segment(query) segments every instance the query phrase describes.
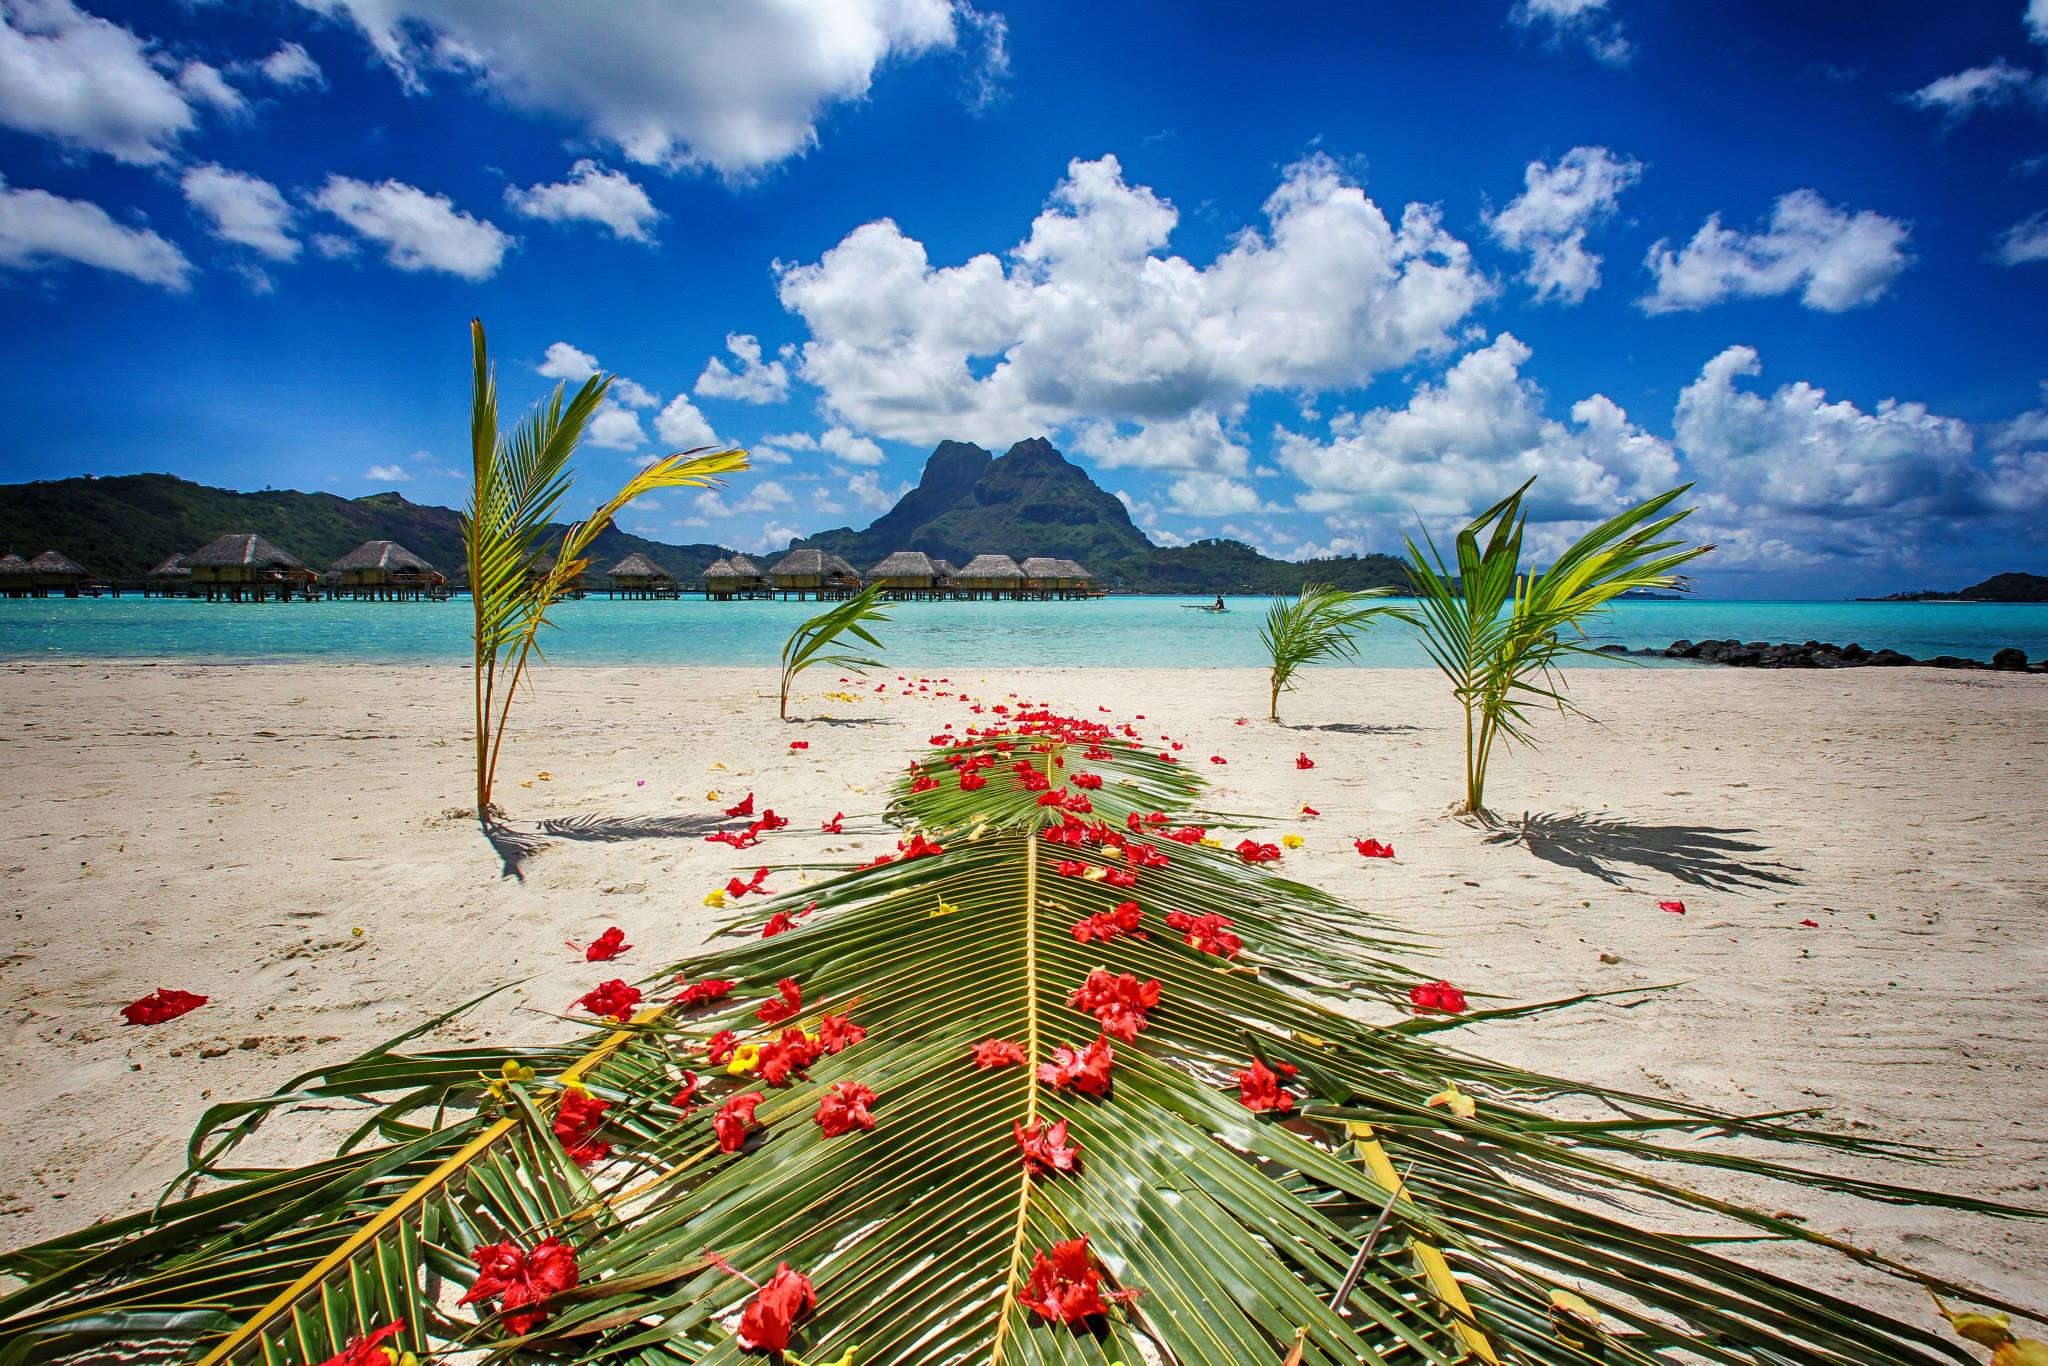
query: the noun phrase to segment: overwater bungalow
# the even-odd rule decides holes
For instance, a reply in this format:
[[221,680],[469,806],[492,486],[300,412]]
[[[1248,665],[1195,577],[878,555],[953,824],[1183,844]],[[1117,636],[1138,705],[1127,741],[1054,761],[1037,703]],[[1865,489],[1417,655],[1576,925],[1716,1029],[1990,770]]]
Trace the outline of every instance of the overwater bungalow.
[[179,597],[192,596],[192,572],[183,555],[173,554],[151,569],[144,578],[143,588],[144,596]]
[[1024,576],[1023,592],[1025,596],[1042,599],[1050,599],[1060,595],[1062,580],[1061,563],[1056,557],[1025,557],[1020,566]]
[[377,600],[417,600],[423,598],[446,599],[446,577],[418,555],[392,540],[369,540],[329,567],[330,596]]
[[[529,583],[535,583],[551,574],[557,563],[557,558],[548,551],[535,551],[527,559],[524,567]],[[586,595],[588,585],[580,572],[561,586],[560,597],[580,599]]]
[[861,589],[861,576],[854,566],[840,556],[812,548],[792,549],[769,568],[768,573],[773,591],[785,599],[793,597],[799,600],[814,596],[820,599],[850,597]]
[[195,593],[202,593],[208,601],[260,601],[270,597],[281,601],[296,596],[311,598],[317,576],[303,561],[257,534],[227,534],[185,557]]
[[34,576],[27,561],[11,551],[0,557],[0,594],[9,597],[21,598],[33,596]]
[[1007,555],[985,553],[977,555],[961,568],[957,580],[959,596],[972,599],[1015,598],[1023,594],[1025,574],[1016,561]]
[[718,559],[703,572],[706,597],[717,599],[764,597],[771,595],[769,580],[758,564],[742,553]]
[[47,549],[28,563],[34,578],[34,596],[46,596],[53,591],[69,598],[88,594],[96,597],[106,585],[95,582],[88,570],[57,549]]
[[949,596],[957,586],[959,570],[947,560],[935,556],[930,560],[937,576],[936,586]]
[[610,581],[608,597],[634,599],[673,599],[680,596],[678,579],[643,553],[635,552],[615,563],[606,571]]
[[894,598],[930,598],[938,592],[938,573],[930,557],[923,552],[899,549],[872,567],[867,577],[870,585],[880,584],[888,596]]
[[1068,586],[1064,595],[1074,597],[1087,597],[1102,596],[1107,591],[1096,587],[1092,573],[1079,563],[1071,559],[1061,558],[1059,562],[1061,569],[1061,576]]

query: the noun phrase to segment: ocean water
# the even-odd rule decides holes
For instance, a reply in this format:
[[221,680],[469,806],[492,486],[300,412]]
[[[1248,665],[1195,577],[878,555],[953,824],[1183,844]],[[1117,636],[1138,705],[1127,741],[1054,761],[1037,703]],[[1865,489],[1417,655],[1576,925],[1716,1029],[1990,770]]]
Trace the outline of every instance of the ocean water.
[[[0,600],[0,658],[90,657],[461,663],[469,658],[470,607],[466,597],[443,603],[308,603],[222,604],[125,596],[119,599]],[[1185,667],[1259,665],[1264,598],[1233,598],[1225,615],[1187,610],[1194,598],[1131,596],[1083,602],[916,602],[891,605],[891,622],[879,629],[892,667],[1062,666]],[[2048,604],[1873,603],[1682,600],[1622,602],[1592,626],[1593,642],[1660,648],[1679,638],[1850,642],[1926,657],[1944,653],[1986,660],[2001,647],[2018,646],[2033,660],[2048,654]],[[792,602],[612,601],[600,597],[559,604],[543,647],[555,664],[774,664],[786,635],[818,605]],[[1386,622],[1364,636],[1358,664],[1385,667],[1428,667],[1411,629]]]

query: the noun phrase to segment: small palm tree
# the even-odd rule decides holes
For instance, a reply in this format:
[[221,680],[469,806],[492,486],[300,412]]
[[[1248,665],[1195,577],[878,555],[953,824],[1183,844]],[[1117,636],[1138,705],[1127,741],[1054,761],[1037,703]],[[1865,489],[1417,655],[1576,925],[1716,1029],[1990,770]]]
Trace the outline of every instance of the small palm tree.
[[878,580],[854,596],[803,622],[791,635],[783,648],[779,719],[786,720],[790,693],[797,675],[815,664],[827,664],[854,672],[881,666],[880,661],[846,651],[830,653],[847,636],[853,636],[877,652],[882,650],[881,642],[867,629],[867,623],[880,623],[890,620],[878,607],[884,587]]
[[1405,615],[1387,604],[1366,605],[1369,600],[1390,595],[1391,587],[1348,592],[1323,584],[1304,584],[1296,600],[1276,599],[1270,606],[1259,637],[1271,657],[1269,720],[1278,721],[1277,706],[1280,693],[1293,689],[1293,676],[1303,666],[1320,660],[1356,658],[1356,635],[1368,627],[1374,617],[1387,613],[1405,619]]
[[508,435],[499,431],[495,379],[481,322],[473,319],[472,491],[461,526],[474,614],[474,737],[477,815],[488,823],[497,812],[492,799],[495,769],[510,709],[551,607],[588,566],[587,554],[598,535],[636,498],[660,488],[713,486],[721,482],[716,476],[748,469],[746,451],[702,448],[668,456],[643,468],[603,505],[564,534],[550,569],[535,573],[536,553],[574,479],[568,463],[613,382],[610,375],[592,375],[565,404],[563,385],[527,412]]
[[1520,566],[1526,519],[1522,502],[1533,478],[1470,523],[1456,538],[1456,570],[1446,564],[1425,531],[1429,554],[1407,539],[1408,572],[1418,600],[1414,618],[1431,658],[1450,681],[1466,722],[1466,792],[1462,812],[1482,813],[1488,764],[1496,741],[1531,744],[1528,707],[1533,703],[1574,711],[1558,663],[1572,655],[1595,653],[1584,641],[1583,621],[1627,591],[1684,588],[1690,583],[1672,571],[1714,548],[1666,536],[1694,510],[1667,511],[1692,485],[1682,485],[1628,509],[1584,533],[1542,574],[1525,574]]

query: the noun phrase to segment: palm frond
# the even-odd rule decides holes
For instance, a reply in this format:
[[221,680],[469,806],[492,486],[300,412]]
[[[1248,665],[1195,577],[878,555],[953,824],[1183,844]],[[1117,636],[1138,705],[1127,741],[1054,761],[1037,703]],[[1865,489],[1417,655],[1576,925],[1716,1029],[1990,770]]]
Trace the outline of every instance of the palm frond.
[[1294,676],[1299,669],[1320,660],[1356,658],[1358,635],[1381,613],[1405,620],[1407,615],[1390,606],[1370,601],[1391,594],[1391,588],[1344,591],[1325,584],[1304,584],[1296,600],[1277,599],[1270,605],[1259,637],[1270,658],[1269,719],[1276,720],[1279,695],[1294,688]]
[[[902,776],[887,812],[907,836],[887,863],[827,869],[735,921],[712,951],[662,969],[644,985],[730,979],[731,995],[693,1009],[672,1002],[528,1060],[544,1077],[484,1087],[504,1053],[382,1051],[209,1118],[205,1150],[226,1186],[22,1252],[0,1264],[28,1282],[0,1303],[9,1361],[154,1336],[221,1360],[295,1366],[403,1317],[398,1348],[694,1366],[743,1360],[732,1317],[783,1261],[813,1278],[818,1305],[798,1321],[791,1351],[817,1363],[856,1348],[862,1366],[1041,1363],[1300,1363],[1642,1363],[1670,1359],[1795,1366],[1970,1360],[1949,1339],[1723,1255],[1715,1233],[1803,1242],[1956,1297],[2027,1312],[1808,1229],[1781,1211],[1803,1187],[1999,1216],[2037,1213],[1760,1157],[1759,1145],[1927,1163],[1938,1155],[1833,1133],[1791,1116],[1735,1116],[1495,1064],[1418,1032],[1371,1023],[1416,980],[1377,921],[1194,835],[1201,780],[1107,728],[1026,711],[1008,730],[934,748]],[[582,1279],[525,1338],[451,1303],[483,1244],[548,1237],[574,1245]],[[251,1118],[343,1092],[369,1107],[359,1146],[330,1162],[283,1173],[223,1169]],[[1039,1074],[1057,1047],[1089,1044],[1104,1027],[1071,999],[1097,967],[1160,986],[1133,1039],[1116,1038],[1107,1095],[1088,1095]],[[1082,1234],[1107,1287],[1138,1298],[1075,1326],[1049,1322],[1026,1305],[1036,1252]],[[742,1046],[823,1037],[827,1015],[862,1025],[866,1037],[773,1083],[759,1057],[712,1069],[705,1047],[725,1030]],[[549,1132],[554,1105],[570,1083],[603,1100],[610,1158],[580,1170]],[[1078,1170],[1027,1175],[1012,1123],[1066,1123]],[[824,1138],[813,1118],[831,1087],[857,1082],[875,1091],[873,1129]],[[1784,1185],[1758,1208],[1704,1195],[1683,1183],[1688,1167]],[[764,1095],[745,1146],[726,1152],[712,1134],[717,1101],[743,1089]],[[1204,953],[1167,913],[1226,917],[1241,954]],[[1259,1114],[1241,1101],[1236,1076],[1270,1067],[1292,1107]],[[1015,1041],[1025,1065],[978,1069],[977,1043]],[[683,1070],[711,1074],[708,1106],[675,1103]],[[1141,907],[1140,933],[1092,938],[1129,900]],[[785,980],[803,1002],[788,1021],[761,1022]]]
[[878,608],[886,585],[876,580],[854,596],[838,603],[800,624],[786,642],[781,655],[780,716],[786,720],[789,695],[796,678],[807,669],[822,664],[856,672],[881,667],[880,662],[845,645],[849,636],[880,654],[883,646],[868,628],[871,623],[886,623],[890,618]]

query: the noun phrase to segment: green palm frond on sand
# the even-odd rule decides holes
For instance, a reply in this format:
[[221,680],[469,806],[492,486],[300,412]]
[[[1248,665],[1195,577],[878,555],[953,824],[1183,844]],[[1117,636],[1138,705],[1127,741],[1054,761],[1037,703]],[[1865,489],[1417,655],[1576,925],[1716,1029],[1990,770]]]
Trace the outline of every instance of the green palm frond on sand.
[[[1415,980],[1383,924],[1221,848],[1164,837],[1199,820],[1195,774],[1123,742],[1016,737],[933,749],[901,780],[887,812],[917,856],[859,869],[813,863],[771,871],[777,895],[731,926],[716,950],[661,970],[645,984],[731,978],[733,994],[697,1011],[661,1006],[562,1048],[518,1055],[539,1078],[504,1081],[505,1050],[386,1051],[297,1080],[276,1098],[209,1113],[193,1151],[218,1185],[135,1218],[20,1251],[0,1265],[28,1282],[0,1302],[9,1361],[116,1339],[167,1337],[220,1359],[297,1366],[401,1317],[405,1350],[511,1349],[503,1324],[453,1306],[481,1244],[557,1236],[576,1246],[583,1280],[516,1349],[549,1361],[742,1362],[730,1317],[764,1279],[784,1260],[815,1279],[818,1308],[799,1320],[790,1352],[804,1360],[885,1363],[1276,1363],[1298,1346],[1303,1363],[1694,1361],[1810,1366],[1971,1360],[1958,1343],[1794,1279],[1743,1265],[1719,1251],[1725,1237],[1795,1241],[1855,1259],[1875,1275],[1915,1273],[1776,1213],[1704,1195],[1684,1184],[1687,1167],[1986,1215],[2029,1212],[1757,1157],[1761,1143],[1926,1164],[1934,1154],[1807,1127],[1803,1115],[1733,1116],[1498,1065],[1443,1043],[1443,1031],[1375,1023]],[[756,1014],[784,978],[801,985],[800,1027],[849,1014],[868,1035],[781,1088],[705,1066],[703,1043],[721,1029],[758,1043],[776,1034]],[[1042,1083],[1035,1064],[1098,1033],[1069,997],[1096,966],[1160,983],[1160,1000],[1134,1041],[1114,1040],[1113,1087],[1099,1098]],[[348,1097],[367,1108],[349,1151],[324,1165],[275,1173],[223,1165],[263,1120]],[[1036,1251],[1083,1234],[1110,1287],[1140,1296],[1080,1329],[1045,1322],[1021,1301]],[[550,1135],[549,1114],[569,1078],[606,1102],[611,1161],[580,1171]],[[1066,1121],[1079,1171],[1026,1177],[1012,1124]],[[875,1090],[875,1128],[826,1139],[812,1118],[826,1089],[847,1080]],[[1245,947],[1235,960],[1199,952],[1163,922],[1167,911],[1226,916]],[[739,1153],[720,1152],[710,1122],[719,1095],[759,1089],[758,1130]],[[1232,1080],[1256,1060],[1290,1076],[1291,1114],[1253,1114]],[[1080,943],[1074,925],[1138,901],[1146,936]],[[988,1038],[1016,1041],[1033,1065],[978,1071],[969,1056]],[[685,1113],[672,1104],[683,1069],[708,1075],[713,1104]],[[1012,768],[1021,761],[1073,806],[1064,816]],[[791,932],[759,936],[770,915],[805,910]],[[980,764],[985,786],[963,790],[951,761]],[[1110,830],[1163,856],[1117,857]],[[1927,1277],[1941,1294],[1987,1303],[1982,1292]],[[1450,1089],[1477,1102],[1469,1118],[1443,1107]],[[1129,888],[1091,871],[1135,870]]]
[[845,639],[850,636],[878,654],[884,647],[868,628],[890,620],[879,608],[885,585],[878,581],[870,584],[858,594],[836,604],[800,624],[786,642],[781,655],[779,718],[786,720],[791,689],[802,672],[821,664],[856,672],[881,667],[880,661],[855,652],[860,648]]

